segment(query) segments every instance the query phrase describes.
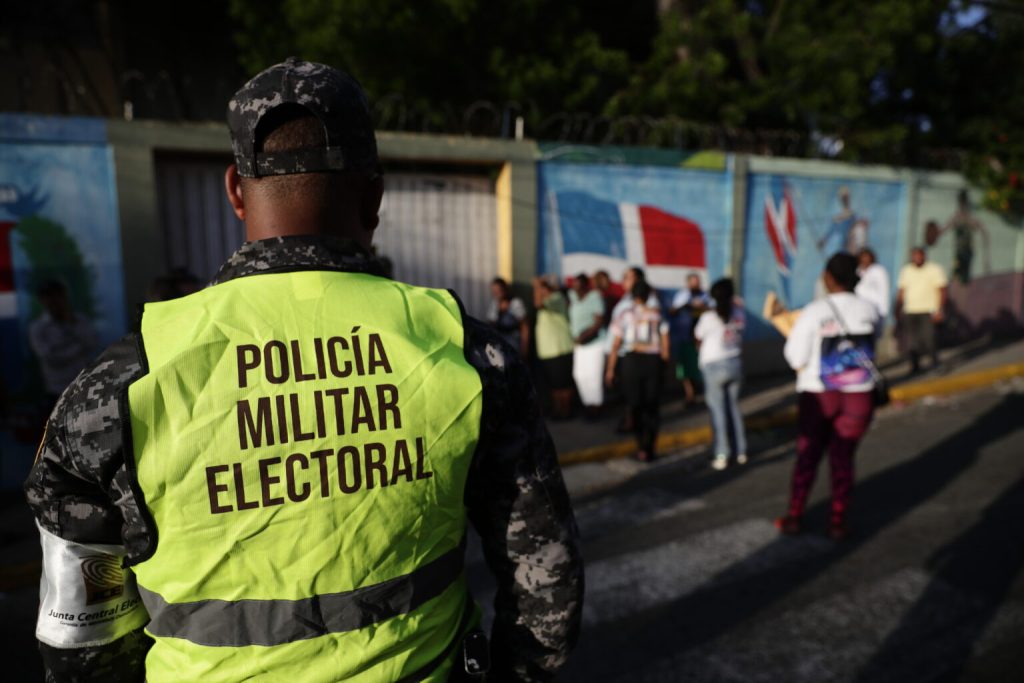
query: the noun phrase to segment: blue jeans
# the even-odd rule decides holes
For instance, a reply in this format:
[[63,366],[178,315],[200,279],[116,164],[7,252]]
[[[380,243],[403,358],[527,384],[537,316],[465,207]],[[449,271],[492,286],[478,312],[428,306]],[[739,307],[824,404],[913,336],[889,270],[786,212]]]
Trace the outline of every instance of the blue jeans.
[[742,379],[742,366],[739,356],[709,363],[702,368],[705,386],[705,401],[711,415],[714,434],[714,454],[730,454],[729,422],[733,428],[733,439],[737,454],[746,454],[747,446],[743,421],[739,406],[739,396]]

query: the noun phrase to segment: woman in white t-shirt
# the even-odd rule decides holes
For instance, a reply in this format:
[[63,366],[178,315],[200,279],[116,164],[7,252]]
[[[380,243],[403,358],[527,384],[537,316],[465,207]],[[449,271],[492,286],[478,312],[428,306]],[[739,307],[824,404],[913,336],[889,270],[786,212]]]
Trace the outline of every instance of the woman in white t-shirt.
[[857,446],[869,427],[874,409],[872,392],[874,347],[879,323],[879,314],[874,304],[853,293],[858,282],[856,257],[840,252],[829,259],[824,275],[828,295],[807,305],[801,312],[788,337],[784,350],[786,360],[797,373],[796,387],[799,394],[797,458],[793,474],[788,513],[776,521],[776,526],[787,535],[801,531],[801,519],[820,459],[827,448],[830,457],[832,498],[829,535],[839,541],[847,536],[847,513],[853,482],[853,459]]
[[741,348],[745,317],[741,302],[735,298],[734,286],[730,278],[722,278],[712,285],[710,295],[714,302],[714,308],[701,315],[693,332],[699,346],[698,363],[704,378],[706,403],[711,415],[714,434],[714,458],[711,465],[718,470],[726,469],[731,451],[729,425],[732,425],[731,440],[734,444],[737,464],[747,463],[747,446],[742,415],[739,406],[739,396],[742,380]]

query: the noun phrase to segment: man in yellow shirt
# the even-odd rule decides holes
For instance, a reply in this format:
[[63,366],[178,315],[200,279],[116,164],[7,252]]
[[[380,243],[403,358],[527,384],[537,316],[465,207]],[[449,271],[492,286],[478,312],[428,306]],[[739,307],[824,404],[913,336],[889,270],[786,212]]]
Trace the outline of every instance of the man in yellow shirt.
[[943,312],[947,298],[947,277],[941,266],[927,261],[923,247],[915,247],[911,252],[911,262],[901,269],[898,280],[898,291],[895,310],[904,332],[905,346],[910,358],[912,374],[920,371],[920,356],[926,352],[931,356],[933,368],[938,366],[938,357],[935,339],[935,325],[943,321]]

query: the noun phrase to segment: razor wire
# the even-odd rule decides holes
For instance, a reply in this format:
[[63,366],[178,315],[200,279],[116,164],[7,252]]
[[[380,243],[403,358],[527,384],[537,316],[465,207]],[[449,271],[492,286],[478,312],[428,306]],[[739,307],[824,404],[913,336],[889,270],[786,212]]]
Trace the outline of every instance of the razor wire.
[[[697,121],[675,115],[659,116],[629,114],[616,116],[577,111],[542,112],[535,106],[514,101],[500,103],[480,98],[459,109],[449,104],[439,105],[408,99],[398,92],[376,99],[372,111],[377,129],[400,132],[437,133],[492,138],[514,138],[517,118],[524,120],[525,137],[554,144],[601,146],[638,146],[685,151],[712,150],[768,156],[806,158],[836,158],[823,143],[842,136],[827,136],[817,132],[788,129],[754,129]],[[915,165],[944,169],[961,169],[966,159],[964,150],[924,148],[916,151]],[[910,160],[892,157],[894,150],[886,148],[886,157],[860,159],[875,163],[902,164]]]

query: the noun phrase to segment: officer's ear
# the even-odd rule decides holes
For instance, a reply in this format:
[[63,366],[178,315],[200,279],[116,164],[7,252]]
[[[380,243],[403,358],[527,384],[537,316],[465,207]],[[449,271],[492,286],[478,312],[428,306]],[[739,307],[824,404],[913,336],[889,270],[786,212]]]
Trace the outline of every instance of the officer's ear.
[[238,172],[236,164],[233,163],[227,167],[225,174],[225,189],[229,203],[230,203],[235,214],[240,220],[245,221],[246,217],[246,209],[241,187],[241,178]]
[[370,177],[364,187],[360,204],[360,218],[364,229],[371,231],[375,230],[379,224],[379,212],[382,201],[384,186],[382,175],[378,172]]

